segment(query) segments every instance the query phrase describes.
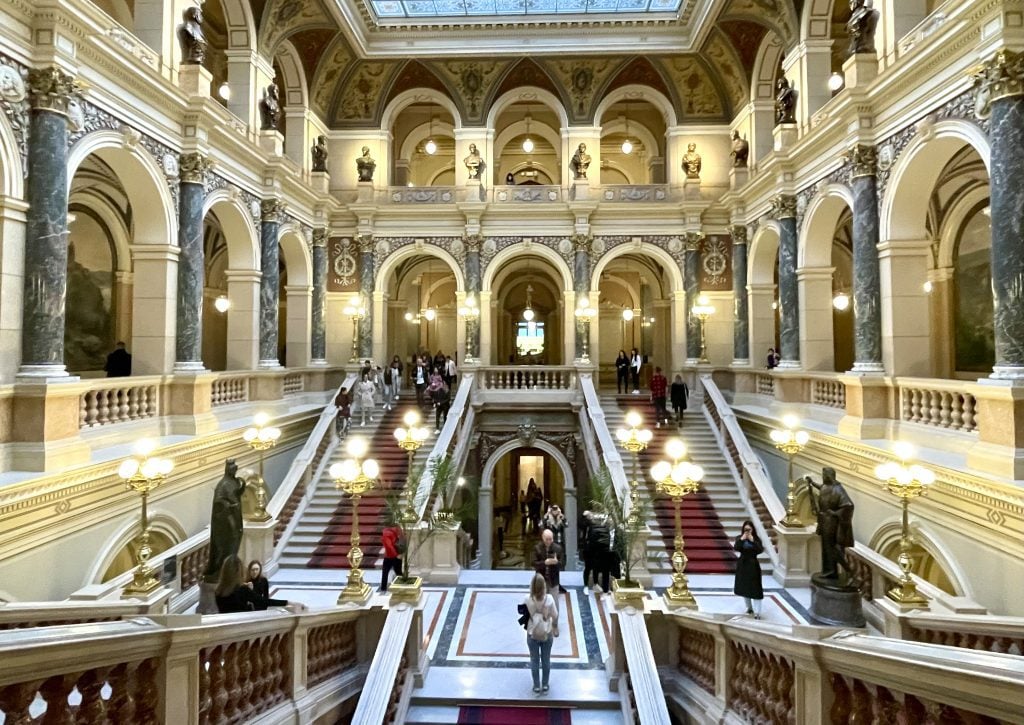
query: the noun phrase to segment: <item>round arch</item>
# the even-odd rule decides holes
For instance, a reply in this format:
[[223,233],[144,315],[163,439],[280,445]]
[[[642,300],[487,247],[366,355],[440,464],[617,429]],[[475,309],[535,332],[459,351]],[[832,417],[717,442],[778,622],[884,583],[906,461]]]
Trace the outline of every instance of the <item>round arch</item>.
[[[100,548],[100,555],[96,557],[85,575],[82,586],[102,583],[102,577],[122,551],[133,542],[138,534],[139,523],[135,520],[127,520],[121,524]],[[177,519],[168,513],[151,511],[149,517],[150,531],[161,534],[172,542],[172,546],[184,541],[187,536],[186,532]]]
[[797,268],[813,268],[828,267],[832,265],[832,245],[838,223],[844,211],[848,209],[852,212],[853,206],[853,196],[850,188],[840,184],[829,184],[818,192],[808,205],[799,238],[801,242],[798,252]]
[[660,110],[667,127],[671,127],[677,125],[675,110],[670,99],[660,92],[648,86],[637,84],[629,84],[615,89],[604,96],[599,103],[594,114],[595,121],[599,124],[605,113],[616,103],[620,101],[647,101]]
[[[639,139],[648,153],[649,158],[661,155],[661,149],[654,135],[646,126],[638,121],[628,125],[624,119],[617,118],[601,126],[601,133],[602,137],[628,131],[630,136]],[[604,158],[601,163],[605,163]]]
[[925,224],[933,190],[945,166],[956,153],[966,145],[973,147],[991,173],[991,155],[989,142],[981,128],[968,121],[949,119],[921,128],[896,161],[880,209],[880,239],[885,240],[922,240],[931,238]]
[[229,268],[233,270],[260,270],[260,254],[258,234],[251,216],[236,196],[226,189],[219,189],[207,195],[204,201],[203,212],[204,219],[211,211],[215,214],[223,232],[227,243]]
[[777,255],[780,238],[780,228],[778,222],[773,220],[768,220],[761,223],[751,242],[749,254],[748,269],[748,284],[775,284],[775,269],[777,265]]
[[441,106],[449,112],[454,120],[454,128],[462,129],[462,120],[458,109],[454,102],[443,92],[429,88],[413,88],[396,95],[386,106],[382,115],[381,130],[385,132],[390,132],[400,112],[409,106],[418,103],[434,103]]
[[[969,578],[964,570],[937,537],[933,537],[928,529],[918,520],[911,524],[914,536],[914,542],[924,550],[953,587],[955,596],[965,597],[973,599],[974,595]],[[869,548],[879,553],[898,548],[902,533],[901,519],[893,517],[880,524],[871,536]]]
[[227,27],[228,49],[246,49],[255,51],[257,43],[256,25],[250,3],[245,0],[219,0],[224,14]]
[[19,145],[12,128],[5,114],[0,114],[0,193],[5,197],[13,199],[24,199],[25,192],[24,185],[24,170],[19,150]]
[[954,266],[956,254],[956,248],[959,237],[965,222],[977,211],[978,207],[990,198],[990,191],[988,187],[974,189],[959,199],[949,210],[943,222],[939,238],[939,245],[936,264],[940,268],[946,268]]
[[775,95],[775,89],[776,73],[783,55],[784,47],[782,41],[774,31],[770,31],[763,39],[756,53],[751,86],[751,101],[773,99]]
[[312,286],[312,260],[310,251],[299,228],[292,224],[285,224],[281,228],[278,238],[281,258],[287,271],[289,286]]
[[299,54],[295,47],[290,40],[283,40],[275,50],[275,60],[279,66],[284,83],[283,94],[286,106],[291,108],[300,107],[304,109],[308,108],[309,102],[305,71]]
[[400,264],[408,258],[428,256],[439,259],[446,264],[455,277],[456,283],[456,292],[461,294],[465,289],[465,276],[460,264],[449,252],[435,245],[429,244],[413,244],[400,248],[386,258],[377,272],[374,293],[386,293],[390,279]]
[[835,0],[807,0],[803,8],[800,21],[800,40],[813,40],[827,39],[831,37],[831,27],[833,11]]
[[502,267],[508,262],[524,254],[532,254],[550,263],[561,277],[563,285],[563,290],[573,290],[573,280],[572,271],[564,259],[556,252],[545,245],[530,243],[518,242],[500,251],[490,262],[485,269],[481,282],[481,291],[491,292],[496,278]]
[[438,120],[433,123],[429,122],[417,125],[407,133],[400,149],[399,159],[408,160],[412,158],[415,151],[420,142],[429,138],[432,133],[436,137],[442,138],[446,136],[454,139],[455,131],[455,126],[445,121]]
[[661,264],[671,280],[672,284],[671,291],[676,292],[684,290],[684,278],[678,264],[669,253],[660,247],[642,241],[639,245],[633,244],[622,244],[605,253],[598,261],[591,276],[590,283],[590,290],[596,290],[600,282],[602,273],[612,260],[632,253],[647,256]]
[[73,193],[69,198],[69,211],[74,214],[82,213],[80,207],[85,207],[93,218],[103,223],[111,233],[115,254],[114,264],[117,271],[122,272],[131,272],[130,230],[126,227],[124,217],[115,210],[107,196],[84,190]]
[[[524,119],[506,126],[496,137],[493,144],[494,153],[497,157],[513,139],[521,135],[526,135],[528,127]],[[561,137],[559,133],[546,124],[531,120],[529,127],[530,134],[543,139],[549,143],[554,150],[556,159],[561,159]]]
[[494,100],[489,109],[485,125],[488,128],[495,128],[497,119],[503,111],[512,105],[519,102],[540,103],[546,106],[555,113],[559,120],[562,128],[568,127],[569,119],[561,99],[549,91],[535,86],[522,86],[503,94]]

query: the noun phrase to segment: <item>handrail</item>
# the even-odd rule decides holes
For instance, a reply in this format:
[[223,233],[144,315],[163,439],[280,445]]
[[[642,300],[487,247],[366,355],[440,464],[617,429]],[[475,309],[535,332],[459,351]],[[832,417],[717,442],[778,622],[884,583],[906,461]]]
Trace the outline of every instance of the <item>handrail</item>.
[[665,695],[659,678],[652,651],[652,647],[643,612],[630,607],[623,610],[616,610],[616,617],[625,655],[625,663],[635,704],[637,721],[646,725],[668,725],[670,721]]
[[[353,725],[379,725],[388,721],[387,715],[400,665],[407,654],[412,626],[417,610],[407,604],[389,609],[383,629],[376,643],[376,647],[355,712],[351,721]],[[402,722],[404,718],[395,717],[394,722]]]
[[[450,407],[446,421],[427,459],[428,461],[438,461],[444,458],[448,453],[457,428],[459,427],[463,412],[467,409],[470,393],[476,378],[475,372],[463,372],[456,396]],[[433,486],[433,475],[429,464],[420,479],[414,500],[414,505],[421,520],[424,516]],[[463,434],[462,439],[470,437]]]
[[591,474],[595,474],[600,468],[601,463],[598,454],[598,443],[595,428],[584,406],[580,406],[578,416],[581,433],[583,440],[583,450],[586,461]]
[[630,488],[627,476],[619,453],[605,421],[605,415],[601,406],[591,374],[581,372],[578,377],[580,387],[582,391],[588,416],[594,429],[597,441],[601,449],[601,457],[610,474],[613,486],[619,499],[622,503],[624,516],[628,516],[631,508]]

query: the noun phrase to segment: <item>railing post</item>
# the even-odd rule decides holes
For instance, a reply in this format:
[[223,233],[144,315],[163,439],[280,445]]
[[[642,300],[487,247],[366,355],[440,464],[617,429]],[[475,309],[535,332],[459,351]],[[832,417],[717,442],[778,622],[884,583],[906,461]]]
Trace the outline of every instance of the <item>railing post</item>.
[[181,725],[197,725],[200,721],[199,683],[201,674],[195,641],[181,642],[181,633],[171,630],[171,645],[161,662],[157,674],[157,681],[159,689],[158,705],[155,709],[162,724],[177,723]]
[[795,670],[794,697],[794,722],[804,725],[824,725],[831,722],[829,716],[833,694],[827,671],[816,662],[803,663],[797,660]]
[[[890,404],[890,388],[882,377],[859,376],[844,376],[840,378],[846,387],[845,415],[838,423],[838,433],[857,439],[881,438],[885,437],[889,422]],[[898,399],[898,389],[893,389],[897,404],[893,416],[899,420]]]

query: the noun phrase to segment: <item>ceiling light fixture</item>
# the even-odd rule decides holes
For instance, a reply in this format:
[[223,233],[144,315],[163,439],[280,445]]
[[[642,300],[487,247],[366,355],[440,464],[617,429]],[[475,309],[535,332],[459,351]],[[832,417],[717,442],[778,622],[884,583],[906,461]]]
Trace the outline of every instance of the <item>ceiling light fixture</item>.
[[621,146],[621,150],[624,155],[630,155],[634,147],[629,138],[628,121],[628,106],[626,107],[625,122],[625,133],[626,137]]
[[634,312],[631,308],[627,308],[622,310],[622,317],[625,322],[630,322],[634,317]]
[[530,124],[531,118],[528,113],[525,118],[526,122],[526,137],[522,144],[522,148],[525,153],[529,154],[533,151],[535,146],[534,143],[530,137]]
[[434,118],[431,116],[429,124],[428,139],[424,146],[425,152],[429,155],[434,155],[437,151],[438,147],[433,138],[432,126]]
[[220,98],[226,101],[230,100],[231,96],[231,90],[230,86],[227,81],[223,81],[220,85],[218,89],[217,94]]
[[850,297],[845,291],[838,291],[834,296],[832,302],[834,309],[841,312],[847,310],[850,305]]
[[526,290],[526,305],[522,314],[523,319],[528,322],[532,322],[535,317],[535,313],[532,307],[532,296],[533,290],[532,285],[528,284]]
[[842,89],[845,85],[845,79],[842,73],[837,72],[833,72],[830,76],[827,83],[829,89],[832,93],[836,93]]

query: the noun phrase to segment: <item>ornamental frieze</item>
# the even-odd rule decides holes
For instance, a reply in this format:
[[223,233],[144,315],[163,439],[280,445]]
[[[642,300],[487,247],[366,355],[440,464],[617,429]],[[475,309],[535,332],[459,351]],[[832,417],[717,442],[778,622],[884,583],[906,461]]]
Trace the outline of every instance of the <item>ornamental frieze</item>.
[[28,142],[30,129],[28,92],[27,88],[28,68],[0,53],[0,109],[8,119],[14,134],[20,156],[23,176],[28,177]]
[[521,447],[530,447],[538,441],[543,441],[553,446],[564,456],[571,466],[575,466],[576,452],[576,437],[574,433],[559,431],[547,431],[539,428],[528,420],[527,423],[512,431],[481,431],[478,437],[477,450],[479,458],[479,465],[482,470],[486,462],[498,448],[512,441],[518,441]]

